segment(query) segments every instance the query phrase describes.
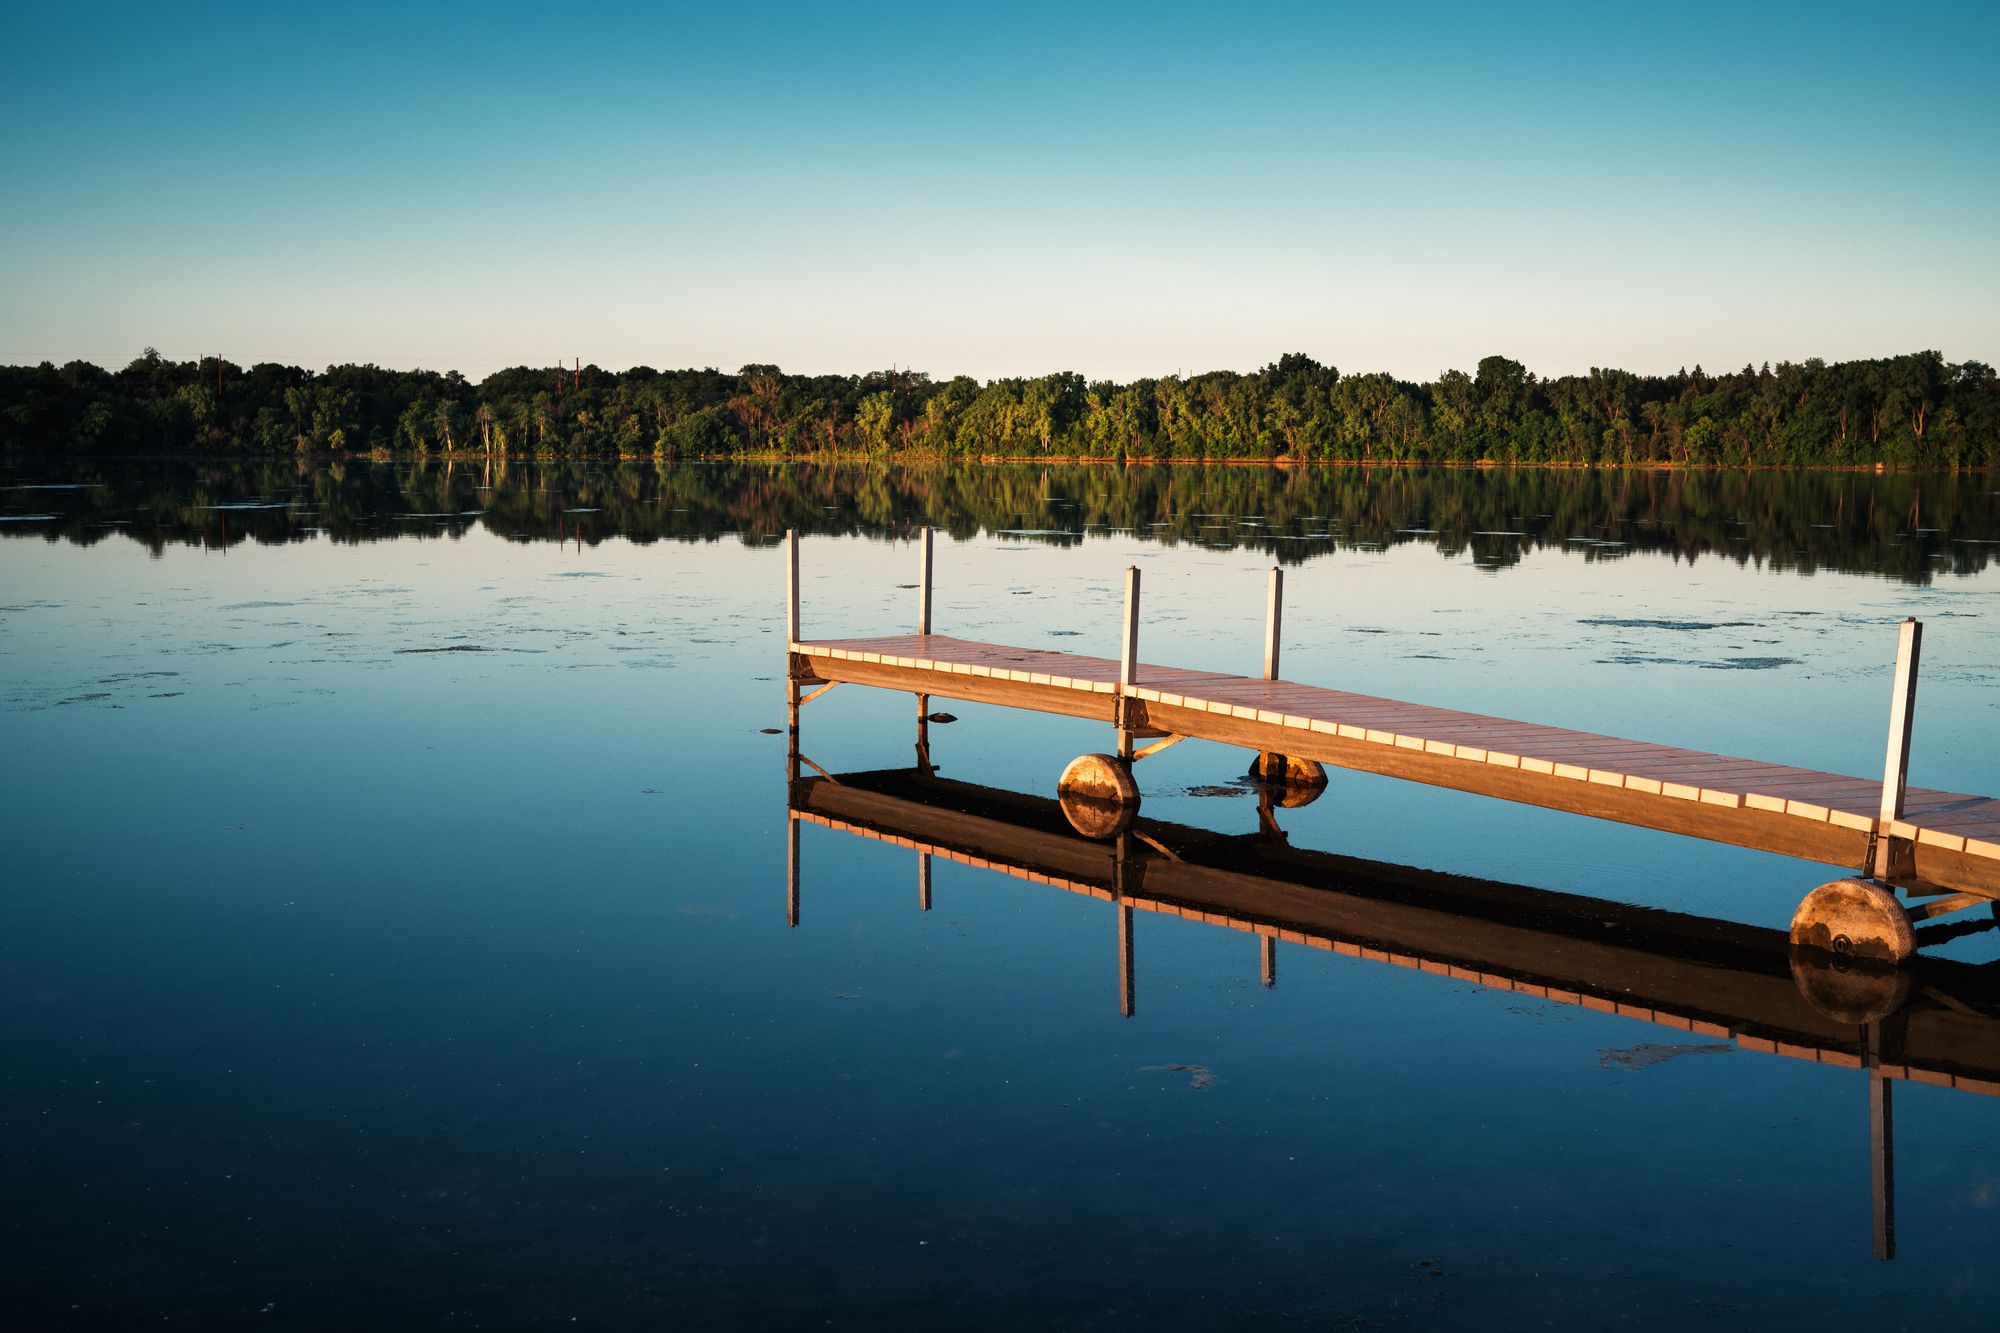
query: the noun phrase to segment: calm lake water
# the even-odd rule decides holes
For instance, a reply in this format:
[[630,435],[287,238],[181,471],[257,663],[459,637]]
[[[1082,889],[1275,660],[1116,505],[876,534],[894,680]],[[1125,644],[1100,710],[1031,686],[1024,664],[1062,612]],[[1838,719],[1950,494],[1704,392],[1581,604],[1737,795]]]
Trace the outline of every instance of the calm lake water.
[[[899,470],[12,463],[0,471],[0,857],[0,1183],[8,1197],[0,1301],[18,1327],[1051,1327],[1574,1328],[1978,1326],[2000,1300],[2000,1097],[1912,1080],[1894,1085],[1895,1260],[1873,1258],[1868,1074],[1495,985],[1281,941],[1271,988],[1251,933],[1151,911],[1132,921],[1135,1013],[1121,1016],[1118,908],[1090,896],[934,856],[930,911],[920,910],[915,850],[813,824],[799,828],[799,925],[788,924],[782,530],[803,529],[807,637],[912,629],[918,525],[936,523],[938,632],[1114,656],[1124,566],[1144,570],[1148,660],[1258,672],[1266,569],[1288,566],[1285,675],[1344,688],[1863,775],[1880,773],[1897,619],[1926,621],[1912,783],[2000,793],[2000,482],[1991,477],[1077,469]],[[1292,847],[1601,900],[1769,930],[1835,868],[1338,771],[1319,801],[1278,815]],[[931,752],[949,780],[1045,798],[1070,757],[1111,745],[1103,727],[937,699]],[[1250,836],[1260,813],[1241,752],[1190,741],[1139,766],[1145,816],[1187,830]],[[846,686],[805,709],[802,751],[835,775],[911,765],[910,697]],[[1984,1023],[2000,942],[1990,931],[1937,945],[1933,988]]]

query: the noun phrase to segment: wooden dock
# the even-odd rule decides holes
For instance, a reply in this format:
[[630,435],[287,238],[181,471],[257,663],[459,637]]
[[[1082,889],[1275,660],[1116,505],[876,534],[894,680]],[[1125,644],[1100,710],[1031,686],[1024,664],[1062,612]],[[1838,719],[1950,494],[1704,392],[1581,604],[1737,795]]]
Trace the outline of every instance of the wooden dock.
[[[797,707],[837,684],[851,683],[914,693],[922,716],[935,696],[1105,722],[1118,733],[1118,762],[1127,766],[1182,739],[1193,738],[1798,857],[1872,877],[1872,890],[1915,922],[2000,900],[2000,799],[1906,786],[1920,625],[1903,622],[1884,778],[1873,780],[1363,695],[1280,678],[1278,671],[1282,574],[1272,570],[1263,678],[1145,663],[1138,658],[1139,575],[1127,570],[1123,650],[1115,659],[973,641],[930,632],[931,554],[925,535],[916,634],[806,639],[799,630],[796,536],[792,537],[788,686],[797,728]],[[1883,886],[1892,886],[1912,901],[1900,904]]]

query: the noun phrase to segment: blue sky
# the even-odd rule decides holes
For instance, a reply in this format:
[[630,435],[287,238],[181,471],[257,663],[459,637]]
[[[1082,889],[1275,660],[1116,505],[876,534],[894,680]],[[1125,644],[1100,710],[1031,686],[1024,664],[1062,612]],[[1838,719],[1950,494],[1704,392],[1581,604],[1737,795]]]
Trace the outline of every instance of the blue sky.
[[1343,368],[1424,378],[1501,351],[1548,375],[1613,364],[1639,370],[1940,349],[1949,359],[2000,359],[2000,6],[1181,5],[382,6],[9,4],[0,69],[0,360],[123,363],[149,344],[173,356],[455,367],[476,378],[503,365],[579,358],[609,367],[774,363],[799,371],[856,371],[894,365],[986,377],[1066,368],[1109,377],[1256,366],[1296,349]]

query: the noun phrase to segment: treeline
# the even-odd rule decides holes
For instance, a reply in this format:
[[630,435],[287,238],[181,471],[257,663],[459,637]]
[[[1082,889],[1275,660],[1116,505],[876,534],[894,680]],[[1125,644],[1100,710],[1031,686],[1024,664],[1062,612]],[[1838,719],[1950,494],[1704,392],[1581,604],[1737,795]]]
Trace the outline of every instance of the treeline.
[[851,376],[789,375],[770,365],[700,370],[506,369],[475,383],[459,375],[343,364],[320,372],[267,363],[244,367],[220,359],[172,362],[150,350],[115,373],[86,363],[0,368],[0,450],[17,453],[475,455],[539,458],[905,457],[909,458],[1574,463],[1957,468],[2000,465],[2000,379],[1982,362],[1947,363],[1936,351],[1832,364],[1815,359],[1713,375],[1699,368],[1662,377],[1605,369],[1544,380],[1501,355],[1418,384],[1382,374],[1347,374],[1294,353],[1254,373],[1219,372],[1112,383],[1067,372],[986,382],[897,371]]
[[1818,471],[1508,469],[1281,469],[1138,465],[1118,470],[1082,465],[959,467],[800,463],[616,464],[517,461],[74,459],[0,470],[0,537],[92,543],[130,538],[158,553],[173,545],[462,538],[481,532],[506,541],[777,542],[788,527],[813,535],[903,539],[928,524],[963,542],[984,537],[1071,546],[1117,531],[1164,544],[1256,550],[1286,564],[1413,544],[1499,572],[1541,549],[1602,561],[1651,554],[1808,573],[1821,570],[1874,574],[1917,583],[1983,571],[2000,548],[2000,514],[1988,477]]

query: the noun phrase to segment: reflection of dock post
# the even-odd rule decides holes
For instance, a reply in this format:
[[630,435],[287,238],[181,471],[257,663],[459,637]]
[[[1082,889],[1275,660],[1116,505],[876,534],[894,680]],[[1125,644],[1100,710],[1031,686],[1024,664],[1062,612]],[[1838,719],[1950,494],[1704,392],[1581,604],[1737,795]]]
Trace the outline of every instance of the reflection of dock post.
[[1879,1260],[1893,1260],[1895,1251],[1893,1180],[1892,1109],[1892,1081],[1878,1069],[1869,1071],[1870,1095],[1871,1184],[1874,1255]]
[[1880,880],[1907,871],[1899,862],[1908,859],[1896,853],[1909,851],[1906,845],[1890,836],[1889,825],[1903,816],[1921,641],[1921,623],[1913,618],[1905,618],[1899,628],[1898,652],[1881,801],[1873,849],[1875,855],[1867,871]]
[[1873,1250],[1876,1259],[1886,1261],[1893,1259],[1895,1251],[1892,1092],[1892,1081],[1882,1070],[1883,1023],[1879,1020],[1865,1025],[1864,1044],[1869,1084],[1869,1108]]
[[795,815],[788,815],[787,854],[788,926],[797,927],[800,919],[800,823]]
[[1259,935],[1261,984],[1267,988],[1274,988],[1277,980],[1276,937],[1269,935]]
[[[1132,1017],[1136,1010],[1136,994],[1133,946],[1133,927],[1134,909],[1126,898],[1126,884],[1131,837],[1128,833],[1120,833],[1113,851],[1113,894],[1117,920],[1119,987],[1119,1001],[1121,1017]],[[1136,569],[1133,573],[1136,583]]]
[[1140,572],[1137,566],[1127,566],[1125,599],[1120,664],[1120,681],[1117,758],[1129,762],[1133,758],[1134,732],[1127,722],[1130,692],[1136,683],[1138,622],[1140,601]]
[[918,870],[920,910],[927,912],[932,909],[932,858],[930,852],[919,853]]
[[1120,1006],[1121,1017],[1132,1017],[1136,1011],[1136,995],[1133,950],[1133,908],[1121,901],[1118,907],[1118,935]]
[[1289,841],[1275,815],[1276,804],[1271,783],[1276,780],[1271,777],[1269,769],[1262,769],[1264,780],[1258,791],[1258,812],[1260,832],[1265,836],[1281,841]]

